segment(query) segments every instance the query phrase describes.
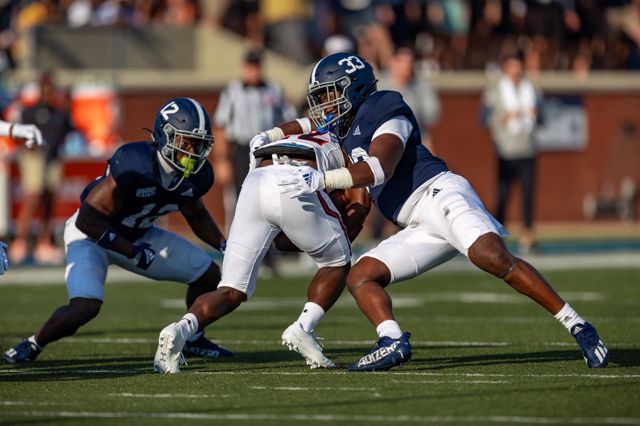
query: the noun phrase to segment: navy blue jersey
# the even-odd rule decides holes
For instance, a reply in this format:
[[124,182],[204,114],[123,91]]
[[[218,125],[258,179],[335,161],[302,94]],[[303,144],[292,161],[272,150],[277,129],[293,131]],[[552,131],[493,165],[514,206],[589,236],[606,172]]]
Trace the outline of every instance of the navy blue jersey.
[[449,170],[443,160],[433,155],[422,143],[418,124],[414,115],[408,105],[404,102],[400,93],[393,91],[377,91],[370,95],[359,108],[350,127],[349,131],[343,142],[343,147],[354,162],[363,161],[367,158],[373,134],[385,122],[396,116],[406,117],[411,123],[413,128],[405,147],[403,154],[392,176],[383,184],[369,189],[372,200],[384,216],[395,223],[399,212],[404,203],[415,190],[425,182],[440,173]]
[[125,144],[117,150],[108,162],[108,167],[104,175],[88,185],[81,194],[82,203],[91,190],[109,174],[113,176],[123,200],[122,207],[108,218],[110,226],[131,243],[141,237],[152,225],[157,218],[171,212],[179,210],[182,205],[197,199],[207,193],[213,184],[213,173],[211,165],[207,162],[198,173],[184,179],[176,189],[169,191],[162,186],[159,167],[158,152],[155,144],[148,142],[138,142]]

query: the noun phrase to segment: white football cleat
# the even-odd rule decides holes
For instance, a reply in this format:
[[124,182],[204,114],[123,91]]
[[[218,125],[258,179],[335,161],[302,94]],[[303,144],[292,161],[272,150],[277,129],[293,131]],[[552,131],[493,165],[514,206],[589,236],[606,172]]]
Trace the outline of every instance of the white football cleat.
[[158,347],[155,356],[153,365],[154,371],[166,374],[180,373],[180,365],[186,364],[182,351],[186,341],[180,332],[176,323],[172,323],[163,329],[159,336]]
[[290,350],[294,350],[303,356],[310,368],[334,368],[337,366],[322,353],[322,349],[321,338],[317,337],[313,333],[304,331],[301,325],[296,320],[282,333],[282,344],[287,346]]

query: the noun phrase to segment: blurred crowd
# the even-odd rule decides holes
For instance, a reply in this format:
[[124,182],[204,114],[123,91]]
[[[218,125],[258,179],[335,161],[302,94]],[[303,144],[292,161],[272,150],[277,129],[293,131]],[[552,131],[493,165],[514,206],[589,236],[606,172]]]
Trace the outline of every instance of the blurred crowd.
[[12,44],[15,40],[15,32],[44,23],[55,23],[71,27],[117,25],[137,26],[154,25],[188,26],[198,23],[226,28],[241,35],[253,44],[272,49],[302,64],[310,64],[325,52],[327,40],[343,37],[350,41],[359,53],[381,68],[385,68],[396,47],[408,47],[414,50],[418,63],[427,71],[497,67],[500,56],[517,50],[525,52],[529,70],[573,70],[584,73],[592,69],[640,69],[640,0],[55,0],[0,0],[0,45],[10,66]]
[[326,40],[342,35],[353,42],[357,51],[379,67],[385,69],[397,47],[408,47],[414,50],[419,63],[428,71],[497,67],[502,56],[517,51],[526,52],[530,70],[536,68],[543,70],[640,69],[640,1],[636,0],[321,0],[252,0],[233,1],[223,16],[224,25],[254,41],[303,63],[317,59],[323,52]]

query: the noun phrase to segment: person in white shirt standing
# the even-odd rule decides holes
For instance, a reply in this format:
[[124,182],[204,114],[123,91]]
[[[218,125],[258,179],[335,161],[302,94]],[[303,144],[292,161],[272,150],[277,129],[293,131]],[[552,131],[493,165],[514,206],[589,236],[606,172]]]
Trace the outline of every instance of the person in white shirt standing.
[[[0,120],[0,136],[24,141],[26,147],[30,148],[36,145],[43,145],[43,140],[42,135],[39,129],[35,125],[29,124],[11,123]],[[6,252],[7,244],[0,241],[0,275],[4,274],[8,267],[8,260]]]
[[489,90],[486,97],[490,112],[489,126],[498,156],[498,196],[495,217],[500,223],[504,223],[512,182],[519,180],[522,190],[522,210],[523,230],[520,237],[520,251],[525,253],[531,250],[534,242],[533,217],[537,151],[533,135],[538,115],[537,107],[538,95],[532,83],[524,76],[522,60],[517,54],[505,56],[502,62],[502,72],[497,85]]

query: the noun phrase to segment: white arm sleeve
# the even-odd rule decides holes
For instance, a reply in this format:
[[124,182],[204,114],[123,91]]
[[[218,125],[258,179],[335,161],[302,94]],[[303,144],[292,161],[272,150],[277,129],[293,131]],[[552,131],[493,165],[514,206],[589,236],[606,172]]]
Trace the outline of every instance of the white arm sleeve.
[[373,135],[372,140],[379,136],[383,134],[392,134],[400,138],[405,146],[411,133],[413,129],[413,125],[411,123],[406,117],[402,116],[395,116],[384,123],[379,127],[377,129]]
[[302,133],[308,133],[312,131],[310,119],[306,117],[303,118],[296,118],[297,123],[298,122],[302,129]]

